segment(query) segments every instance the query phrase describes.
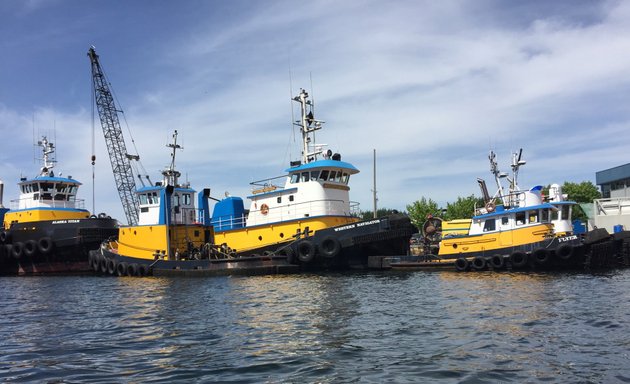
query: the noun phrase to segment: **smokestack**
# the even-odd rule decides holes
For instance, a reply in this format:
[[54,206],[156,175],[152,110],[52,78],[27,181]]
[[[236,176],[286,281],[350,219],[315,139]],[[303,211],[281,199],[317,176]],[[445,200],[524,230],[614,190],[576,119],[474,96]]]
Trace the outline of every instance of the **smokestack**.
[[2,181],[0,179],[0,208],[4,208],[3,203],[3,193],[4,185]]

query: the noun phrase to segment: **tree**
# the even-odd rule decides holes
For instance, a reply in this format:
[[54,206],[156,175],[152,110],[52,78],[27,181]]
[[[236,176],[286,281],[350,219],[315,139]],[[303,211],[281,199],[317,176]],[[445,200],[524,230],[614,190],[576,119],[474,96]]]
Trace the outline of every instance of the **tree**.
[[[382,217],[387,216],[392,214],[396,214],[400,213],[398,210],[394,209],[383,208],[379,208],[378,210],[377,208],[377,217]],[[373,211],[360,211],[360,216],[362,220],[368,220],[374,218]]]
[[475,197],[474,195],[472,195],[463,198],[459,196],[454,203],[447,203],[446,213],[443,218],[446,220],[465,219],[472,218],[475,212],[475,208],[483,206],[483,199]]
[[421,199],[416,201],[411,204],[406,206],[407,211],[410,218],[412,222],[416,227],[421,228],[426,220],[428,215],[436,216],[440,215],[441,211],[436,202],[431,199],[427,199],[423,196]]
[[596,185],[589,181],[584,181],[580,183],[574,183],[565,181],[562,187],[563,193],[567,194],[567,199],[572,200],[578,203],[592,203],[596,199],[601,198],[601,194],[599,190]]

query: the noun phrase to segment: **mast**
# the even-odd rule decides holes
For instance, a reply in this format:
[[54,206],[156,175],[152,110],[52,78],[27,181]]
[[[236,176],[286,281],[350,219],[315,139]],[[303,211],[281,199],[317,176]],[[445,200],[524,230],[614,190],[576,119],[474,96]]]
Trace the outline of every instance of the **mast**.
[[322,128],[323,121],[314,119],[313,110],[313,103],[308,99],[309,95],[304,89],[301,89],[299,95],[292,99],[300,104],[301,114],[300,120],[293,124],[299,126],[302,136],[302,164],[306,164],[316,160],[318,155],[322,153],[322,145],[316,146],[315,141],[314,132]]
[[377,218],[377,200],[376,179],[376,151],[377,150],[373,149],[373,210],[374,208],[373,214],[373,218]]
[[118,116],[118,112],[110,89],[100,65],[95,49],[91,47],[88,52],[91,63],[94,96],[102,127],[119,196],[129,225],[137,225],[139,202],[136,192],[136,186],[131,164],[131,160],[139,160],[139,156],[128,154]]
[[52,171],[55,161],[49,157],[54,153],[54,144],[48,141],[46,136],[43,136],[41,140],[36,143],[42,148],[43,154],[43,166],[40,171],[40,176],[53,176],[54,174]]
[[180,171],[175,170],[175,165],[176,149],[184,150],[177,142],[177,138],[178,134],[177,129],[172,136],[174,142],[166,145],[167,147],[172,148],[171,158],[171,162],[168,168],[163,171],[162,174],[164,177],[164,186],[170,185],[174,187],[178,187],[178,179],[181,175]]

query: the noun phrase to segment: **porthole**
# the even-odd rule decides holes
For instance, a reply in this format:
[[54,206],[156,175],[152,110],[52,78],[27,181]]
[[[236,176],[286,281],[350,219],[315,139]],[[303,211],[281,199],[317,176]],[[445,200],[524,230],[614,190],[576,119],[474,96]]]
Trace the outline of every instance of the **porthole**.
[[453,248],[456,249],[457,248],[457,244],[455,244],[457,243],[453,244]]
[[262,236],[259,236],[258,239],[260,241],[262,241]]

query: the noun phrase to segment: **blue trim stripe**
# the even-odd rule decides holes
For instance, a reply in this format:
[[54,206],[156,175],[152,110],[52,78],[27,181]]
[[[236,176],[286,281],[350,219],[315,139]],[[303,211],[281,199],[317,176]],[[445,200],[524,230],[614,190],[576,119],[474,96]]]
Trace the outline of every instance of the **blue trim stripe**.
[[523,212],[532,210],[543,209],[558,209],[549,203],[543,203],[543,204],[526,207],[509,209],[507,210],[496,212],[475,216],[473,216],[473,219],[479,219],[491,217],[502,216],[507,215],[512,213]]
[[293,173],[308,170],[323,168],[333,168],[347,170],[350,174],[354,174],[359,172],[359,170],[351,164],[346,162],[334,160],[318,160],[313,162],[312,162],[295,167],[286,169],[285,172]]

